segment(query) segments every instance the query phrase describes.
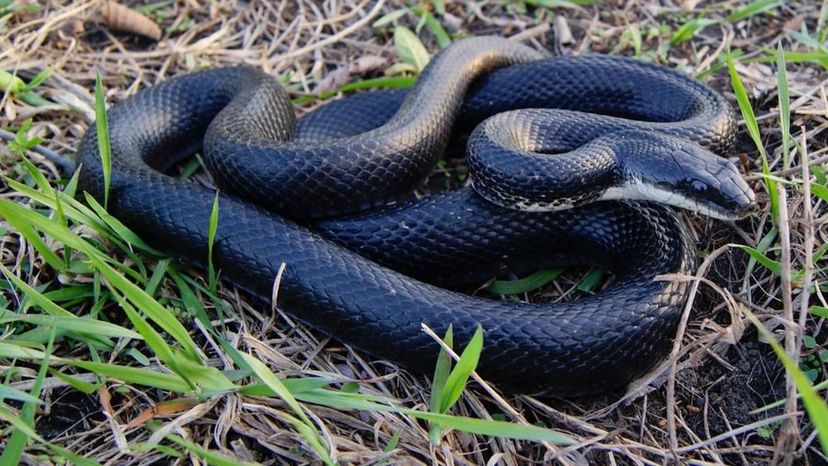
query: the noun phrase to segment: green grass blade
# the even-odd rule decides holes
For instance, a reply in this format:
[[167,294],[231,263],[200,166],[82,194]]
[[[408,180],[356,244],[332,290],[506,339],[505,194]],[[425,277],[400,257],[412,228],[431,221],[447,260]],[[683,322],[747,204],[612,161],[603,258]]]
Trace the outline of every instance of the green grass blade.
[[102,82],[100,74],[96,74],[95,101],[96,127],[98,149],[102,164],[104,184],[104,206],[108,207],[108,202],[111,179],[111,150],[109,134],[107,114]]
[[577,442],[567,436],[552,430],[536,426],[530,426],[501,421],[479,419],[426,412],[407,409],[403,409],[398,412],[417,418],[432,422],[438,423],[444,427],[465,432],[498,437],[516,439],[536,441],[547,441],[559,445],[571,445]]
[[[331,384],[329,380],[322,378],[311,377],[307,378],[290,378],[280,380],[287,390],[295,396],[300,394],[325,388]],[[272,397],[279,395],[267,385],[263,383],[255,383],[241,387],[237,392],[246,395],[251,396]],[[250,374],[246,371],[239,371],[246,376]]]
[[492,282],[488,289],[489,293],[500,295],[508,295],[521,294],[527,292],[533,291],[542,287],[551,282],[563,273],[564,268],[554,268],[541,270],[521,279],[508,281],[497,280]]
[[433,14],[429,11],[420,7],[416,7],[412,9],[415,13],[419,14],[424,22],[426,27],[434,36],[440,48],[443,49],[449,46],[452,41],[449,35]]
[[[752,259],[753,259],[772,272],[776,275],[781,276],[782,274],[782,267],[780,262],[770,259],[758,250],[748,246],[742,245],[735,245],[750,255]],[[804,272],[801,270],[793,270],[791,273],[791,278],[794,282],[800,280]]]
[[[92,228],[109,239],[110,232],[105,223],[101,222],[92,210],[78,202],[70,196],[64,193],[56,192],[57,196],[61,199],[61,202],[64,207],[64,213],[69,219]],[[42,193],[9,178],[4,178],[10,188],[22,195],[24,195],[43,205],[54,209],[57,207],[53,193],[50,187],[50,191]]]
[[742,309],[758,330],[770,344],[773,350],[791,376],[813,425],[818,434],[824,454],[828,454],[828,403],[819,396],[808,378],[792,359],[788,356],[782,347],[775,339],[773,334],[767,330],[763,324],[748,309]]
[[700,17],[702,18],[693,18],[685,23],[674,32],[671,38],[671,44],[675,45],[681,43],[690,39],[696,35],[700,31],[706,27],[717,23],[716,20]]
[[78,333],[86,335],[106,337],[134,339],[138,340],[142,339],[140,334],[120,326],[99,320],[82,317],[61,317],[41,315],[36,315],[5,313],[0,315],[0,324],[12,322],[23,322],[40,326],[55,326],[58,330],[62,330],[70,333]]
[[[786,403],[786,399],[781,399],[771,403],[758,408],[751,411],[750,414],[753,415],[761,413],[783,405]],[[828,380],[825,380],[813,386],[815,391],[820,391],[828,389]],[[797,399],[801,399],[801,394],[797,392]]]
[[150,246],[119,220],[107,212],[104,207],[99,204],[90,194],[84,192],[84,197],[87,203],[112,232],[120,239],[145,251],[155,256],[164,256],[166,255]]
[[785,59],[784,52],[780,43],[778,47],[777,56],[777,76],[778,96],[780,111],[780,123],[782,138],[783,164],[784,168],[789,166],[790,128],[790,102]]
[[483,329],[479,324],[474,334],[462,353],[456,365],[447,378],[445,384],[445,388],[441,396],[439,413],[445,413],[458,401],[464,390],[468,379],[477,366],[483,346]]
[[[440,412],[440,402],[447,380],[451,370],[452,358],[445,349],[441,348],[436,365],[432,384],[430,410],[433,412]],[[453,348],[453,332],[450,324],[442,341],[450,348]]]
[[[15,429],[7,441],[4,449],[0,456],[0,465],[10,464],[11,465],[17,464],[22,455],[27,443],[30,438],[43,442],[44,440],[37,435],[34,431],[35,422],[35,412],[36,408],[39,403],[28,402],[23,405],[18,419],[23,422],[15,425]],[[50,338],[36,378],[35,379],[30,395],[37,399],[39,398],[45,378],[53,348],[55,330],[53,326],[52,333]]]
[[[312,446],[325,444],[321,437],[299,403],[285,386],[266,365],[254,357],[246,353],[241,353],[242,358],[254,374],[293,410],[307,429],[304,429],[300,432],[306,440]],[[323,448],[323,455],[319,456],[327,463],[333,463],[328,454],[326,449]]]
[[811,186],[812,190],[812,194],[818,197],[824,201],[828,203],[828,187],[819,184],[815,184]]
[[574,440],[558,432],[538,426],[524,426],[503,421],[485,420],[445,414],[427,412],[404,408],[399,408],[389,404],[368,399],[363,396],[347,396],[328,390],[307,392],[299,397],[306,401],[344,410],[357,410],[381,412],[393,412],[407,415],[417,419],[439,424],[447,428],[484,435],[489,435],[498,437],[538,441],[548,441],[561,445],[568,445],[573,444]]
[[736,22],[749,17],[769,10],[775,8],[780,5],[781,1],[779,0],[755,0],[746,6],[737,10],[726,18],[731,22]]
[[378,29],[393,23],[407,14],[409,10],[405,8],[401,8],[390,12],[380,17],[380,18],[373,22],[372,27]]
[[213,255],[214,243],[218,224],[219,214],[219,194],[216,192],[209,220],[208,231],[208,273],[209,289],[211,294],[216,294],[217,278],[217,274],[213,262]]
[[26,392],[4,385],[0,385],[0,400],[11,399],[28,403],[32,403],[41,405],[45,403],[38,398]]
[[[49,265],[56,270],[63,272],[65,271],[65,264],[46,244],[40,236],[29,224],[28,216],[46,218],[36,212],[20,207],[21,208],[4,211],[0,211],[0,215],[10,224],[14,227],[21,236],[23,236]],[[3,200],[9,204],[13,204],[9,201]]]
[[50,374],[66,383],[73,388],[85,394],[90,395],[94,393],[100,386],[99,384],[87,382],[63,373],[55,369],[49,369]]
[[133,307],[121,297],[116,294],[116,298],[130,320],[159,359],[170,368],[194,389],[201,388],[204,392],[215,393],[226,393],[238,388],[231,382],[217,369],[192,360],[182,355],[166,343],[160,334],[141,318]]
[[14,217],[14,228],[29,228],[33,226],[50,236],[80,252],[84,253],[97,270],[106,278],[107,284],[113,291],[118,290],[131,302],[177,341],[181,344],[188,356],[195,361],[200,361],[199,352],[195,343],[182,323],[169,311],[144,291],[106,263],[106,256],[81,238],[65,227],[40,215],[25,215],[29,210],[4,199],[0,199],[0,215],[9,219]]
[[[757,121],[753,110],[743,84],[739,75],[735,68],[731,54],[728,51],[727,58],[727,63],[732,86],[742,115],[749,133],[761,157],[763,175],[769,176],[770,172],[766,150],[762,141]],[[777,185],[768,179],[765,179],[765,183],[769,196],[774,220],[779,218],[779,211],[777,191]]]
[[251,466],[258,465],[261,463],[253,463],[242,461],[236,458],[229,457],[219,452],[205,448],[198,444],[171,433],[164,436],[165,438],[193,453],[197,456],[205,460],[208,464],[218,466]]
[[169,344],[167,344],[163,337],[137,313],[133,307],[122,297],[115,292],[114,296],[135,328],[159,360],[167,365],[180,375],[175,369],[173,357],[173,351]]
[[395,89],[410,88],[416,80],[416,78],[407,76],[389,76],[362,80],[349,83],[333,90],[322,92],[317,95],[303,95],[293,99],[292,102],[296,105],[302,105],[319,100],[324,100],[340,94],[369,89]]
[[154,297],[159,285],[167,273],[171,263],[172,259],[168,258],[159,261],[156,265],[150,278],[147,283],[145,290],[147,294]]
[[184,356],[178,351],[174,351],[173,358],[179,374],[185,379],[197,385],[200,389],[201,393],[207,396],[217,394],[222,394],[236,391],[240,388],[231,382],[226,375],[216,368],[201,363],[197,363]]
[[823,318],[828,318],[828,307],[818,306],[812,306],[809,308],[809,312],[815,316]]
[[487,420],[421,411],[393,406],[386,401],[372,399],[363,395],[349,395],[328,390],[314,390],[297,396],[304,401],[343,410],[357,410],[379,412],[394,412],[441,425],[446,428],[483,435],[533,441],[547,441],[560,445],[570,445],[576,443],[573,439],[559,432],[537,426],[524,426],[503,421]]
[[[441,348],[435,367],[432,385],[430,403],[430,411],[440,413],[441,401],[444,397],[443,395],[446,383],[451,370],[452,362],[452,358],[445,349]],[[438,424],[433,424],[429,432],[429,436],[431,443],[435,445],[439,443],[441,428]],[[450,324],[443,339],[448,348],[453,348],[453,334],[452,327]]]
[[39,169],[33,164],[23,155],[20,160],[26,170],[35,182],[36,186],[43,192],[48,193],[53,190],[49,182]]
[[53,302],[10,271],[4,265],[0,264],[0,272],[19,289],[32,301],[49,315],[61,317],[77,317]]
[[9,359],[40,360],[45,359],[45,354],[39,350],[26,347],[16,343],[11,343],[3,341],[0,341],[0,358]]
[[581,281],[578,285],[578,290],[585,292],[592,292],[598,284],[599,284],[605,273],[605,270],[600,268],[595,268],[590,271]]
[[[8,423],[18,431],[23,433],[28,437],[36,440],[43,441],[43,440],[21,417],[2,405],[0,405],[0,419]],[[12,454],[11,445],[7,444],[0,458],[0,465],[15,465],[19,464],[16,459],[14,462],[7,459],[6,455],[7,453]]]
[[181,377],[175,374],[170,374],[136,367],[122,366],[99,362],[75,360],[62,360],[62,362],[73,365],[79,368],[87,370],[101,376],[121,381],[130,384],[135,384],[172,392],[185,394],[192,392],[191,386]]

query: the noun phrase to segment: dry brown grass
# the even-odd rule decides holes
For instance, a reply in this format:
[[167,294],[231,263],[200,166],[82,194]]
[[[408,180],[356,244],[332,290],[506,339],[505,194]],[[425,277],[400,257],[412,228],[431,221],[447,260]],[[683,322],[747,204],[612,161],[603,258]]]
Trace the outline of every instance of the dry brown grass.
[[[788,63],[793,135],[801,145],[786,164],[781,155],[775,65],[743,61],[736,66],[752,99],[774,174],[792,182],[782,199],[784,220],[773,226],[756,150],[745,133],[740,135],[739,154],[761,200],[762,212],[742,222],[728,224],[687,216],[705,261],[692,279],[698,285],[671,359],[623,395],[574,401],[508,396],[495,398],[474,383],[454,412],[459,414],[541,424],[570,433],[580,443],[567,449],[529,442],[496,439],[451,432],[438,447],[429,444],[427,426],[408,417],[386,413],[342,412],[310,405],[309,409],[340,463],[522,464],[532,462],[571,464],[738,464],[777,463],[816,464],[828,462],[802,408],[794,403],[755,415],[749,411],[793,393],[781,366],[744,317],[743,308],[750,309],[785,342],[789,354],[799,359],[816,353],[803,346],[803,334],[824,345],[826,326],[806,313],[809,304],[826,305],[819,288],[808,294],[808,279],[819,285],[826,277],[813,262],[813,249],[826,243],[828,219],[823,202],[802,192],[814,178],[802,165],[806,150],[811,163],[821,166],[828,160],[827,70],[813,63]],[[46,148],[69,156],[83,132],[94,120],[94,74],[102,74],[109,102],[116,102],[142,88],[200,67],[247,63],[284,77],[294,93],[314,93],[339,83],[381,73],[397,59],[389,30],[373,30],[371,22],[406,3],[401,0],[254,1],[250,2],[181,0],[162,8],[163,38],[158,42],[109,31],[101,22],[100,1],[46,0],[38,12],[15,12],[0,30],[0,69],[30,77],[48,66],[54,73],[38,90],[57,105],[32,107],[6,94],[0,101],[3,127],[13,127],[31,116]],[[786,50],[807,51],[791,31],[816,30],[821,6],[813,1],[794,1],[734,23],[722,18],[750,2],[647,1],[549,9],[527,7],[522,2],[448,0],[442,22],[451,33],[517,35],[530,44],[572,54],[599,53],[635,54],[633,28],[641,32],[641,57],[696,73],[720,66],[727,48],[758,58],[781,43]],[[229,340],[265,361],[276,373],[322,376],[338,382],[359,381],[363,392],[404,400],[409,407],[428,409],[429,382],[385,362],[375,361],[249,301],[235,289],[224,286],[219,294],[237,314]],[[150,441],[152,431],[124,427],[140,411],[170,395],[110,381],[105,388],[112,396],[112,421],[105,419],[99,398],[82,396],[54,377],[48,377],[48,406],[37,416],[38,431],[74,452],[107,464],[146,464],[170,459],[156,451],[131,451],[125,446]],[[230,395],[210,400],[163,419],[173,431],[204,446],[265,464],[315,462],[285,420],[285,406],[277,400]],[[805,280],[791,283],[760,266],[746,269],[747,257],[730,243],[757,245],[772,228],[779,230],[778,259],[786,270],[806,270]],[[36,251],[11,230],[2,239],[2,262],[34,285],[54,279],[46,267],[27,277],[19,264],[36,260]],[[670,37],[684,21],[696,15],[721,20],[689,41],[670,47]],[[732,98],[726,69],[719,69],[704,80]],[[16,159],[5,150],[0,161],[5,176],[24,179]],[[30,387],[36,369],[25,368],[12,384],[19,388]],[[401,434],[397,448],[389,455],[382,452],[395,432]],[[53,179],[59,173],[51,163],[32,155]],[[435,40],[426,30],[420,35],[430,51],[437,50]],[[31,448],[24,460],[35,464],[42,450]],[[226,363],[221,353],[208,349],[220,368]],[[175,297],[175,285],[165,282],[163,295]],[[409,14],[399,23],[413,27],[417,20]],[[0,359],[0,376],[11,363]],[[817,377],[827,378],[824,362]],[[343,73],[361,63],[357,73]],[[4,186],[1,196],[13,197]]]

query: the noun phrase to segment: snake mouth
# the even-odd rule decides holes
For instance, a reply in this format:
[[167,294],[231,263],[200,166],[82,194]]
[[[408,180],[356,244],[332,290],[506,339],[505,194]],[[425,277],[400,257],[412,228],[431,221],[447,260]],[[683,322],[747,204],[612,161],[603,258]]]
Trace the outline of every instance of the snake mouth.
[[759,208],[754,204],[737,211],[726,209],[714,204],[707,204],[697,203],[695,208],[691,209],[704,215],[721,220],[728,221],[735,221],[740,220],[756,212]]
[[664,204],[702,214],[719,220],[734,221],[742,219],[755,212],[758,208],[756,204],[754,192],[749,189],[738,193],[726,200],[726,205],[712,200],[686,196],[677,191],[672,191],[636,180],[625,182],[622,186],[608,188],[600,198],[600,200],[634,200],[651,201]]

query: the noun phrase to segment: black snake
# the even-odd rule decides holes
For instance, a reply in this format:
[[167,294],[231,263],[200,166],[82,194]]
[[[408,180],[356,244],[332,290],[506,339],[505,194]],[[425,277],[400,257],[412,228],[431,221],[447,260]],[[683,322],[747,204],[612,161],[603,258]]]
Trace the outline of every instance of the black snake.
[[[440,334],[452,325],[457,346],[465,344],[479,323],[486,332],[478,373],[504,389],[517,392],[580,395],[622,386],[651,368],[668,350],[687,291],[686,283],[653,279],[659,274],[691,272],[695,254],[680,220],[670,208],[647,202],[602,200],[624,197],[661,200],[726,218],[745,215],[754,197],[733,164],[707,151],[726,153],[733,141],[734,119],[724,99],[710,88],[669,69],[628,59],[598,56],[552,58],[504,38],[460,40],[434,57],[410,91],[364,93],[325,105],[296,122],[288,95],[276,79],[249,67],[219,68],[178,77],[142,91],[109,109],[112,155],[109,211],[150,243],[188,261],[204,265],[208,255],[208,225],[215,192],[196,183],[179,181],[162,173],[203,146],[206,166],[222,191],[213,260],[222,277],[260,297],[270,299],[279,268],[285,264],[278,295],[279,305],[302,321],[373,354],[419,371],[431,371],[440,347],[421,329],[424,323]],[[508,271],[519,273],[554,264],[605,266],[616,272],[616,279],[605,291],[569,302],[534,304],[469,296],[454,290]],[[489,202],[468,187],[418,200],[403,200],[422,181],[452,140],[468,141],[472,184]],[[104,186],[94,127],[84,137],[79,150],[82,188],[102,200]]]

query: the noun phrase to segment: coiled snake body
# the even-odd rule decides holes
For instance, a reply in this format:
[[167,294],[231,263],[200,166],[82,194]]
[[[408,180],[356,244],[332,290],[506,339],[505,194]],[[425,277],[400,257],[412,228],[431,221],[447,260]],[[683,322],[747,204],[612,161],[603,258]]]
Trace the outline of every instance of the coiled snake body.
[[[191,262],[202,264],[207,260],[208,225],[215,192],[191,182],[181,182],[161,173],[203,145],[206,166],[222,189],[213,260],[223,277],[265,299],[272,297],[274,280],[284,263],[277,303],[297,318],[362,349],[415,370],[431,371],[439,348],[420,328],[423,323],[442,334],[451,324],[457,345],[465,344],[479,323],[486,333],[479,373],[506,390],[576,396],[622,386],[648,370],[668,350],[686,294],[685,283],[653,279],[660,274],[690,272],[695,257],[680,219],[665,205],[609,199],[657,199],[727,218],[745,214],[754,196],[731,163],[702,149],[725,152],[733,139],[733,117],[720,95],[689,78],[654,65],[610,57],[552,58],[500,37],[461,40],[435,57],[410,91],[363,94],[329,103],[296,123],[288,96],[275,79],[251,68],[219,68],[172,79],[116,104],[108,113],[113,158],[108,210],[149,242]],[[523,272],[551,264],[600,265],[613,269],[618,277],[605,291],[570,302],[536,304],[472,297],[446,288],[486,280],[504,271]],[[428,174],[454,133],[469,133],[470,188],[365,211],[403,198]],[[81,187],[103,200],[103,176],[93,128],[80,143]]]

